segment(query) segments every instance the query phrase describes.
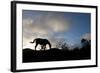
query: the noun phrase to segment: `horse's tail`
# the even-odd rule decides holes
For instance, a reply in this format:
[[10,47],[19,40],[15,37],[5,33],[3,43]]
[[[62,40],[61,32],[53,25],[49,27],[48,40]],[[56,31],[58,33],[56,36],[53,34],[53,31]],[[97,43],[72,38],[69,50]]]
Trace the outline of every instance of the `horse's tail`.
[[32,41],[29,43],[34,43],[36,40],[36,39]]

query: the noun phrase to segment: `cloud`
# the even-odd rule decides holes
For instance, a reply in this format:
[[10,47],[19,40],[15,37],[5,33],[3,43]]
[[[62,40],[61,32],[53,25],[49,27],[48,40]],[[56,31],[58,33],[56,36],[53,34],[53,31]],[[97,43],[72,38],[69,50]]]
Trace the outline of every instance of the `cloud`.
[[91,34],[89,33],[87,33],[83,35],[82,38],[89,40],[91,40]]
[[70,25],[68,20],[64,18],[64,14],[60,14],[62,15],[55,13],[51,14],[53,13],[49,14],[48,14],[46,18],[46,25],[48,25],[50,29],[54,32],[64,32],[62,31],[68,30],[69,26]]
[[[23,45],[27,45],[27,41],[28,42],[33,39],[38,38],[46,38],[50,40],[52,41],[50,42],[54,43],[55,39],[56,41],[54,34],[57,33],[66,31],[70,28],[70,24],[68,20],[64,18],[64,14],[63,13],[51,12],[36,12],[35,14],[33,10],[33,13],[30,14],[35,16],[31,17],[33,16],[26,16],[28,17],[23,16],[22,23],[23,21],[22,25],[23,23]],[[54,40],[51,40],[52,38]]]

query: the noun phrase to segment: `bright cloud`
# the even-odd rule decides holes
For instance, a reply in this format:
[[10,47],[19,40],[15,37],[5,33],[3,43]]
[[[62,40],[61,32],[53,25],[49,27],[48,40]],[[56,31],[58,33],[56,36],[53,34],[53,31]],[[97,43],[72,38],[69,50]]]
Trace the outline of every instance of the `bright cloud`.
[[91,40],[91,34],[89,33],[87,33],[83,35],[82,38],[89,40]]
[[[23,46],[26,46],[30,41],[31,40],[37,38],[43,38],[41,37],[45,38],[50,39],[53,44],[55,40],[55,38],[54,34],[57,33],[67,31],[69,28],[70,24],[68,20],[64,18],[63,14],[59,14],[50,12],[48,13],[49,12],[45,13],[41,13],[37,15],[35,15],[32,17],[27,17],[23,18]],[[52,39],[54,40],[51,40]]]

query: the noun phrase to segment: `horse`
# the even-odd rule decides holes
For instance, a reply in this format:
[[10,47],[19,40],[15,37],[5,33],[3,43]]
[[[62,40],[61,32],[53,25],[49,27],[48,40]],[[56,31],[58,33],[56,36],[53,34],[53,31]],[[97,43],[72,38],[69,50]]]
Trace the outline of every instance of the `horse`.
[[31,42],[29,43],[36,43],[35,47],[35,51],[38,45],[41,45],[41,51],[42,49],[45,50],[46,48],[47,43],[48,44],[50,49],[51,49],[51,44],[47,39],[37,38],[35,39]]

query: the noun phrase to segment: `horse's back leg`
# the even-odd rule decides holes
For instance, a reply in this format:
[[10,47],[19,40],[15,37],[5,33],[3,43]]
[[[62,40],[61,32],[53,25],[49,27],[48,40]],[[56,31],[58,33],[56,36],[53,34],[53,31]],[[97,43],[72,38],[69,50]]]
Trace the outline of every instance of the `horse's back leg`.
[[35,46],[35,50],[36,52],[36,48],[38,45],[37,43]]
[[43,45],[41,45],[41,49],[40,50],[44,49],[43,48]]
[[46,49],[46,45],[43,46],[44,50]]

